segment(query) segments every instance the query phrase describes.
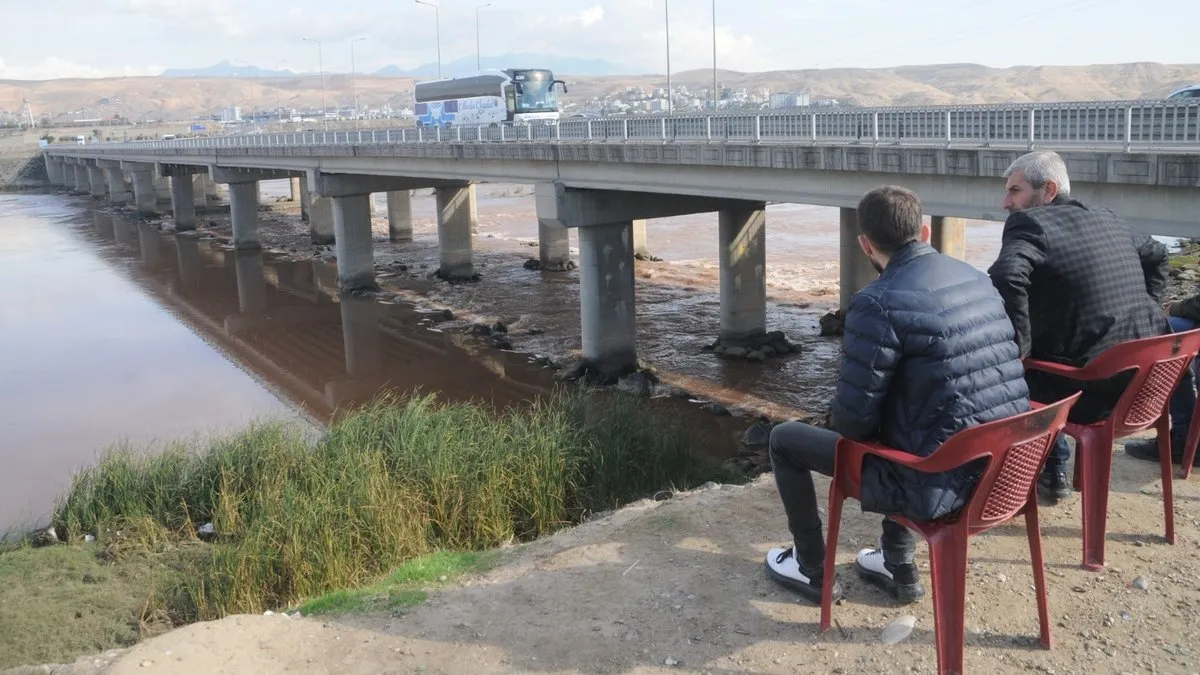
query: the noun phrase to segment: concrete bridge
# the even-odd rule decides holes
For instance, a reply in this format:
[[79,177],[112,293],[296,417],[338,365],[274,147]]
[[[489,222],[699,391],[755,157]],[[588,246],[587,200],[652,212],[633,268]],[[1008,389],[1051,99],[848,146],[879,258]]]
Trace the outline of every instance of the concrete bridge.
[[176,230],[194,229],[196,202],[210,199],[217,183],[228,186],[234,245],[240,249],[257,249],[258,181],[289,178],[311,224],[314,243],[336,243],[339,288],[351,290],[374,286],[370,194],[387,192],[392,240],[411,238],[411,189],[435,189],[442,277],[451,280],[473,279],[472,231],[476,216],[474,184],[482,182],[534,183],[543,270],[566,269],[569,228],[578,228],[583,354],[606,371],[624,371],[636,361],[633,259],[644,240],[645,219],[718,211],[722,343],[751,343],[766,334],[765,288],[766,202],[789,202],[841,207],[841,305],[876,275],[857,248],[855,204],[865,191],[887,182],[916,190],[931,218],[935,245],[946,254],[963,255],[966,219],[1003,220],[1001,174],[1018,155],[1032,148],[1055,149],[1067,158],[1074,196],[1115,207],[1136,227],[1153,234],[1200,238],[1200,103],[1102,102],[1096,103],[810,111],[757,115],[649,117],[563,121],[557,124],[247,135],[154,142],[49,147],[45,155],[51,181],[119,204],[133,201],[144,214],[154,212],[168,178]]

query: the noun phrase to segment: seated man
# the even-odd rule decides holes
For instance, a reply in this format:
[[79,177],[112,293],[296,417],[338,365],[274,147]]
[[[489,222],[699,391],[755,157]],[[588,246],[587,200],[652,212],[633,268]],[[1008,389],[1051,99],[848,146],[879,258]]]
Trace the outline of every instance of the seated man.
[[[1056,152],[1040,151],[1021,156],[1007,169],[1004,206],[1010,213],[1003,230],[1001,251],[989,272],[1005,303],[1015,329],[1022,356],[1080,367],[1109,348],[1121,342],[1165,334],[1169,329],[1160,305],[1167,278],[1167,249],[1144,233],[1134,233],[1124,221],[1109,209],[1090,207],[1070,197],[1070,182],[1065,163]],[[1034,401],[1051,403],[1083,390],[1083,395],[1070,410],[1069,421],[1088,425],[1108,417],[1129,381],[1127,374],[1099,382],[1082,383],[1032,370],[1026,377]],[[1064,436],[1060,435],[1039,479],[1039,494],[1056,501],[1071,494],[1065,468],[1071,453]]]
[[[1194,379],[1200,360],[1196,361],[1174,392],[1170,404],[1170,412],[1172,424],[1171,439],[1172,459],[1175,464],[1182,464],[1186,437],[1191,423],[1196,402],[1196,392],[1194,386]],[[1165,305],[1172,332],[1184,332],[1200,327],[1200,295],[1195,295],[1185,299]],[[1155,462],[1159,462],[1159,453],[1157,439],[1128,441],[1125,445],[1125,451],[1128,456]],[[1200,453],[1198,453],[1192,465],[1200,467]]]
[[[859,244],[881,276],[855,295],[845,318],[844,358],[831,409],[831,431],[792,421],[774,427],[769,439],[775,477],[794,545],[769,551],[765,564],[770,577],[815,602],[820,600],[825,546],[811,471],[833,474],[836,444],[841,437],[875,442],[926,457],[960,429],[1026,412],[1030,407],[1014,332],[1001,299],[987,276],[967,263],[940,254],[928,244],[930,229],[922,224],[922,207],[916,195],[900,187],[885,186],[868,193],[858,205]],[[960,510],[972,492],[981,467],[973,466],[942,474],[924,474],[871,457],[863,465],[861,503],[864,510],[929,522]],[[862,576],[886,589],[897,600],[911,602],[925,595],[913,557],[916,536],[898,523],[883,519],[882,551],[869,549],[859,552],[856,566]]]

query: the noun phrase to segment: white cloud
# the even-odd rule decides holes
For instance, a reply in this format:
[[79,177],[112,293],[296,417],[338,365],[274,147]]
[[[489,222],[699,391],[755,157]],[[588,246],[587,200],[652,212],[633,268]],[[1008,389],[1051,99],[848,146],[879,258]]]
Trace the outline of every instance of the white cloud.
[[162,72],[163,67],[158,65],[126,65],[118,67],[103,68],[71,62],[55,57],[48,57],[39,62],[25,65],[9,64],[0,57],[0,79],[23,80],[43,80],[73,78],[97,78],[127,76],[139,76],[156,75]]

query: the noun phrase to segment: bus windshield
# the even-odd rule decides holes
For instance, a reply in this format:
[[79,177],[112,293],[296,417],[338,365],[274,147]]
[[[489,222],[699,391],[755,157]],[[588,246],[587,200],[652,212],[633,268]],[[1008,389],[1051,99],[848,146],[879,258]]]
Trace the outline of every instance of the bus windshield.
[[516,113],[546,112],[558,112],[559,104],[555,88],[553,74],[549,71],[539,70],[537,71],[513,71],[513,79],[516,86]]

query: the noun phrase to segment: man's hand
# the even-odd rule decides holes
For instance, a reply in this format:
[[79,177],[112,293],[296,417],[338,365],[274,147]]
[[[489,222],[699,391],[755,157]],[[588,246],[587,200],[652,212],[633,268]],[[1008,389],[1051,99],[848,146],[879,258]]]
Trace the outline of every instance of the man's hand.
[[1171,313],[1171,309],[1175,301],[1168,301],[1163,303],[1162,307],[1164,312],[1169,316]]

